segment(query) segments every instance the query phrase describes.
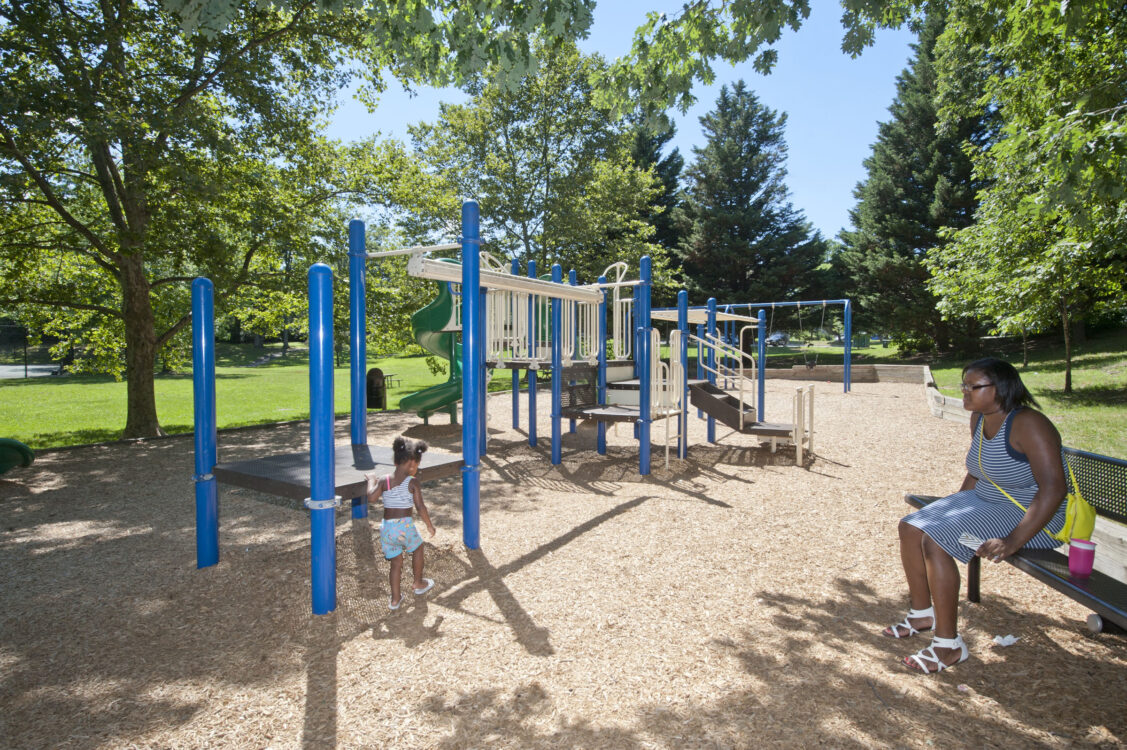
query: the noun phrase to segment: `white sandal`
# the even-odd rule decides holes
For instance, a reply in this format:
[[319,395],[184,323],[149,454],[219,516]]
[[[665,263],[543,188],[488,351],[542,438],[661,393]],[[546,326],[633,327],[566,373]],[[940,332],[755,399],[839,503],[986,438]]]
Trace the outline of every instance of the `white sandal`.
[[[905,665],[928,674],[933,674],[965,661],[969,658],[969,651],[960,634],[953,638],[933,637],[931,644],[913,655],[906,657],[903,662]],[[961,651],[958,660],[951,664],[944,663],[933,650],[937,647],[947,649],[957,649]],[[929,669],[929,663],[935,665],[934,669]],[[915,661],[915,666],[911,663]]]
[[[934,608],[930,606],[926,609],[916,610],[910,608],[903,622],[888,627],[881,633],[887,637],[892,637],[897,639],[910,637],[918,633],[930,631],[934,626]],[[917,629],[911,624],[910,620],[920,618],[930,617],[933,624],[925,628]],[[902,635],[900,631],[902,628],[908,631]]]

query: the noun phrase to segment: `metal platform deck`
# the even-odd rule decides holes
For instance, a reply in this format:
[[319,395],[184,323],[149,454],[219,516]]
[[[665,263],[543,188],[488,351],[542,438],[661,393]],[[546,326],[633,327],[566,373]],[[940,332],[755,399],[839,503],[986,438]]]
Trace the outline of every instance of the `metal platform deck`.
[[[310,458],[308,452],[277,455],[238,462],[216,464],[212,473],[219,482],[301,501],[310,497]],[[346,500],[364,495],[366,488],[364,474],[369,472],[388,473],[394,470],[393,451],[389,448],[340,444],[335,446],[335,494]],[[429,450],[423,454],[418,475],[420,482],[426,482],[457,475],[463,465],[462,456]]]

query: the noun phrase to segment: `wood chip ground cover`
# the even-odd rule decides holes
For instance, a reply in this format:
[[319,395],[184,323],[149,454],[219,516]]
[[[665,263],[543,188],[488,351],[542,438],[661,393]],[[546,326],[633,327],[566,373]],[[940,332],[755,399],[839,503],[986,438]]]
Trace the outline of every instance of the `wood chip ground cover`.
[[[793,448],[770,450],[718,426],[719,444],[706,444],[704,421],[690,420],[690,457],[666,467],[656,444],[651,477],[640,477],[630,426],[610,432],[608,456],[596,455],[592,424],[565,435],[563,464],[551,467],[547,398],[541,398],[537,448],[528,447],[526,414],[513,430],[508,395],[491,396],[490,442],[481,477],[481,549],[461,545],[461,483],[446,479],[423,490],[439,535],[426,544],[427,574],[438,582],[432,592],[388,611],[387,565],[379,551],[378,520],[337,515],[337,611],[315,618],[310,609],[308,518],[290,501],[221,486],[221,563],[195,570],[191,439],[180,438],[56,451],[0,479],[0,746],[7,748],[727,748],[824,745],[835,747],[1116,747],[1127,743],[1127,639],[1085,631],[1086,610],[1005,564],[984,569],[984,603],[959,605],[972,660],[930,679],[899,667],[899,659],[927,642],[881,638],[880,628],[901,618],[907,604],[895,539],[905,491],[945,495],[960,483],[968,428],[929,416],[922,385],[857,384],[849,395],[837,384],[817,383],[814,461],[797,467]],[[307,427],[285,425],[222,434],[219,458],[230,461],[308,448]],[[371,413],[369,442],[386,445],[399,433],[429,439],[435,449],[459,450],[460,428],[421,424],[412,414]],[[768,417],[784,419],[796,382],[768,381]],[[1013,647],[995,647],[992,638],[1011,633],[1021,638]],[[336,437],[348,442],[348,424],[340,421]]]

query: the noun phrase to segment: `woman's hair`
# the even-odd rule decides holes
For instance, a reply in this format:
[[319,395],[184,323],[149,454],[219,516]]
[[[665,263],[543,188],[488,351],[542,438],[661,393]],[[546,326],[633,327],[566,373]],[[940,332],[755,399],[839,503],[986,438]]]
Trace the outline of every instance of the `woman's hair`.
[[964,379],[968,372],[978,372],[983,374],[993,383],[997,400],[1002,410],[1008,412],[1019,406],[1031,406],[1039,408],[1038,404],[1033,396],[1024,385],[1017,370],[1008,362],[992,357],[987,357],[972,362],[964,367],[962,373]]
[[411,439],[401,435],[394,439],[392,447],[395,465],[400,465],[410,460],[420,460],[423,453],[427,450],[428,446],[425,441],[418,439]]

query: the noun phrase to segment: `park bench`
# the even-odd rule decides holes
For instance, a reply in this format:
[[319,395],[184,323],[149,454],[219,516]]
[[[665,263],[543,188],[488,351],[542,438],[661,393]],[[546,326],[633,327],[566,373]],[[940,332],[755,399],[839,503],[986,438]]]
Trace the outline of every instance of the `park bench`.
[[[1021,550],[1006,561],[1092,610],[1093,614],[1088,617],[1088,626],[1094,633],[1106,629],[1121,632],[1127,631],[1127,527],[1127,461],[1065,447],[1064,451],[1081,493],[1097,512],[1097,525],[1091,539],[1097,544],[1096,569],[1089,578],[1073,578],[1068,571],[1067,546],[1057,550]],[[967,566],[967,597],[972,602],[980,602],[981,557],[973,557]],[[939,497],[905,494],[905,502],[920,509]]]

